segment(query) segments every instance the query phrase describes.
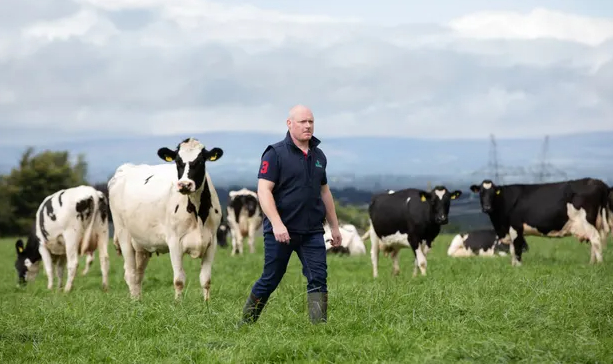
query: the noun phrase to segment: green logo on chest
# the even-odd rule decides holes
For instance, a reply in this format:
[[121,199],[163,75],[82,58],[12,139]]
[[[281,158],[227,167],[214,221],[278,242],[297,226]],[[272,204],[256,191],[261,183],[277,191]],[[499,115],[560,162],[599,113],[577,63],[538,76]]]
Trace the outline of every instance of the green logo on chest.
[[317,160],[315,164],[316,167],[321,168],[322,168],[322,166],[319,160]]

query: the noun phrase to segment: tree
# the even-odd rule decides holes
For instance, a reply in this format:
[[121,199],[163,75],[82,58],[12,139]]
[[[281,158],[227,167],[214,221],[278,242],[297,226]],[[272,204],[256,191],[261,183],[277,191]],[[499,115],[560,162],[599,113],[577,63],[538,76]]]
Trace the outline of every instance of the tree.
[[44,151],[34,156],[34,150],[31,146],[22,154],[18,168],[14,168],[9,175],[2,178],[2,196],[0,204],[0,227],[3,234],[28,234],[35,218],[35,214],[39,206],[46,196],[59,190],[84,184],[88,184],[86,179],[87,165],[84,155],[78,155],[74,164],[71,164],[69,152],[65,151]]

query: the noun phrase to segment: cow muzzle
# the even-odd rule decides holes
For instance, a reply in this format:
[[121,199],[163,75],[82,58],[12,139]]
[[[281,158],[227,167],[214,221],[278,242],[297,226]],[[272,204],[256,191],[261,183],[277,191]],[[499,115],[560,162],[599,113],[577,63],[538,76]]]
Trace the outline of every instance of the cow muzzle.
[[195,186],[194,182],[190,181],[178,181],[177,184],[177,188],[179,193],[184,194],[188,194],[195,191]]
[[492,209],[490,205],[483,205],[482,207],[482,211],[485,213],[487,213],[491,212]]
[[449,223],[448,222],[448,217],[446,215],[436,216],[436,222],[441,225]]

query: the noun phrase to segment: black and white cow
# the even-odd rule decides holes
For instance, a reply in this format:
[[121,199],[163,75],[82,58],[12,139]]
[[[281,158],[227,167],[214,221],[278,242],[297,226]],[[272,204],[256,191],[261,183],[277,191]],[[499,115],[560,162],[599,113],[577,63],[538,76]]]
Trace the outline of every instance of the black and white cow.
[[342,236],[342,242],[340,246],[336,247],[332,246],[332,233],[329,225],[326,220],[324,224],[324,238],[327,254],[334,254],[355,256],[366,254],[366,247],[356,228],[353,224],[342,224],[338,227]]
[[108,245],[109,237],[108,228],[108,205],[107,200],[103,193],[90,186],[81,185],[76,187],[60,190],[46,197],[39,206],[36,213],[34,225],[25,245],[21,239],[16,242],[17,258],[15,264],[20,285],[25,285],[27,281],[32,281],[36,278],[42,260],[48,280],[47,288],[52,290],[54,273],[58,280],[58,287],[61,289],[65,265],[69,273],[64,288],[65,293],[71,291],[78,266],[80,256],[87,255],[87,263],[83,274],[86,274],[94,253],[98,249],[102,279],[102,290],[108,290],[108,274],[109,268]]
[[510,251],[513,266],[520,265],[523,248],[526,244],[525,235],[556,237],[574,236],[581,241],[591,241],[591,254],[590,263],[602,262],[602,241],[610,231],[607,203],[609,187],[600,180],[589,178],[568,181],[538,184],[514,184],[497,186],[490,180],[485,180],[479,185],[470,186],[471,191],[480,195],[480,202],[483,212],[488,214],[499,239],[506,244],[511,244]]
[[200,281],[205,301],[210,299],[211,271],[217,244],[217,232],[222,216],[219,198],[205,166],[206,161],[215,161],[222,157],[223,151],[219,147],[208,150],[197,139],[189,138],[183,141],[173,150],[164,147],[159,149],[157,154],[161,159],[174,164],[138,165],[129,163],[119,166],[108,183],[110,208],[113,216],[115,229],[115,245],[119,247],[124,260],[124,277],[133,298],[141,298],[142,282],[147,264],[152,253],[169,253],[173,271],[173,279],[176,299],[180,298],[185,284],[185,274],[182,261],[183,254],[188,254],[193,258],[201,258]]
[[441,226],[448,223],[448,215],[451,201],[460,197],[462,192],[458,190],[451,192],[444,186],[437,186],[430,192],[418,189],[404,189],[397,191],[389,191],[373,195],[369,205],[371,252],[371,260],[373,268],[373,277],[378,277],[378,266],[379,250],[388,251],[393,261],[393,274],[398,275],[400,270],[399,263],[399,253],[401,249],[410,247],[413,251],[415,256],[415,264],[413,276],[417,275],[418,267],[422,275],[426,275],[426,255],[431,247],[432,242],[439,234]]
[[[464,257],[479,256],[492,257],[497,255],[500,256],[505,256],[509,254],[509,245],[501,243],[497,236],[495,230],[491,229],[479,229],[463,233],[456,234],[453,238],[448,248],[447,255],[453,257]],[[524,251],[528,250],[527,243],[524,247]]]
[[245,188],[235,191],[229,191],[229,200],[227,208],[228,224],[230,228],[232,239],[232,250],[231,255],[239,254],[243,254],[243,239],[248,236],[248,242],[250,253],[255,253],[255,234],[257,230],[261,226],[263,218],[263,213],[259,204],[258,198],[256,193]]
[[227,237],[230,228],[224,218],[222,217],[220,224],[217,231],[217,245],[223,248],[225,248],[228,246],[227,241]]

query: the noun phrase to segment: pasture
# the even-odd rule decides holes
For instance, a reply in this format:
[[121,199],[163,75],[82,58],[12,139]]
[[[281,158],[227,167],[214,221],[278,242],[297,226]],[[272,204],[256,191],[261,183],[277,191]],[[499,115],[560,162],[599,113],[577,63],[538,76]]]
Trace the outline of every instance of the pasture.
[[84,261],[82,257],[73,290],[68,296],[58,291],[48,292],[42,267],[36,282],[21,290],[16,287],[14,239],[0,239],[0,298],[0,363],[51,362],[60,363],[104,362],[141,363],[215,363],[328,362],[401,363],[479,362],[598,363],[611,362],[613,354],[613,255],[610,249],[604,249],[604,265],[588,266],[589,246],[570,238],[556,240],[528,237],[530,251],[524,254],[522,268],[511,267],[509,257],[489,258],[448,258],[445,254],[451,235],[440,235],[428,256],[428,276],[412,278],[413,254],[409,249],[401,251],[401,276],[391,277],[391,259],[380,256],[380,278],[373,280],[369,254],[357,258],[329,257],[329,323],[317,326],[309,324],[306,308],[305,280],[297,256],[293,256],[284,279],[255,325],[237,330],[235,326],[250,288],[261,272],[263,261],[261,237],[256,240],[256,254],[231,258],[229,249],[218,249],[213,267],[211,303],[204,305],[198,281],[198,261],[185,257],[187,281],[184,300],[176,305],[173,301],[172,272],[168,255],[153,256],[146,271],[141,302],[131,302],[123,276],[122,260],[110,245],[110,291],[102,293],[98,255],[87,277],[80,276]]

